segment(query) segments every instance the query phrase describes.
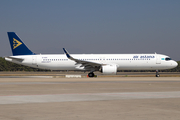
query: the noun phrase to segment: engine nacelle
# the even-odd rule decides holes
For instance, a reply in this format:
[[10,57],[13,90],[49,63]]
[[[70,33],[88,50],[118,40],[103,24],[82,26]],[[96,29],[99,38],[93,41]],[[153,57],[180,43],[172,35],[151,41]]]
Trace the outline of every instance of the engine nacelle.
[[104,65],[106,66],[102,66],[101,72],[104,74],[108,74],[115,75],[117,72],[117,66],[115,65]]

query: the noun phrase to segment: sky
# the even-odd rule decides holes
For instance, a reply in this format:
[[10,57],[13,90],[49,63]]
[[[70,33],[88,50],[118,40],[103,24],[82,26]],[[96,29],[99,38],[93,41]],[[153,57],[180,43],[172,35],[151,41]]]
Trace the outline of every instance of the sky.
[[169,56],[176,61],[180,61],[179,45],[180,47],[180,0],[0,0],[0,56],[3,57],[12,55],[7,34],[7,32],[16,32],[23,42],[28,46],[30,50],[36,53],[47,54],[64,54],[62,48],[66,48],[71,54],[112,54],[145,53],[153,53],[164,54]]

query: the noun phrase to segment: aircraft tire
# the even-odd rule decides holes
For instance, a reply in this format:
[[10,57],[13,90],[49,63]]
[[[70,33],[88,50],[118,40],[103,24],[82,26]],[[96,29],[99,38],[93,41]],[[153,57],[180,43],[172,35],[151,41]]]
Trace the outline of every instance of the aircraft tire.
[[156,77],[160,77],[159,73],[158,75],[157,73]]
[[87,75],[90,77],[94,77],[94,73],[92,72]]

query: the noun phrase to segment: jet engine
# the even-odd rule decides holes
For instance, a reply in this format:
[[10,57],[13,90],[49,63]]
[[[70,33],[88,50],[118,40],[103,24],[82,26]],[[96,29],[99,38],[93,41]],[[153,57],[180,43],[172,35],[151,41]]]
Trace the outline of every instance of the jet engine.
[[114,75],[117,73],[117,66],[115,65],[104,65],[106,66],[102,66],[101,71],[103,74],[107,74]]

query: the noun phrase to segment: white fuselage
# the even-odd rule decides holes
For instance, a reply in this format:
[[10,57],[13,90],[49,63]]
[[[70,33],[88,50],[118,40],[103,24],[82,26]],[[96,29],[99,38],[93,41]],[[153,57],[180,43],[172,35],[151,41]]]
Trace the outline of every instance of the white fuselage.
[[[71,56],[77,59],[97,63],[104,65],[108,64],[109,65],[115,65],[117,66],[117,70],[158,70],[169,69],[173,68],[177,66],[177,62],[176,62],[172,60],[167,60],[165,59],[169,57],[168,56],[160,54],[72,54]],[[8,58],[4,58],[8,61],[23,65],[41,69],[60,70],[86,70],[82,68],[81,69],[81,64],[76,64],[76,62],[71,60],[67,58],[65,54],[46,54],[38,55],[27,55],[9,56],[11,57],[25,59],[21,61],[14,59]]]

